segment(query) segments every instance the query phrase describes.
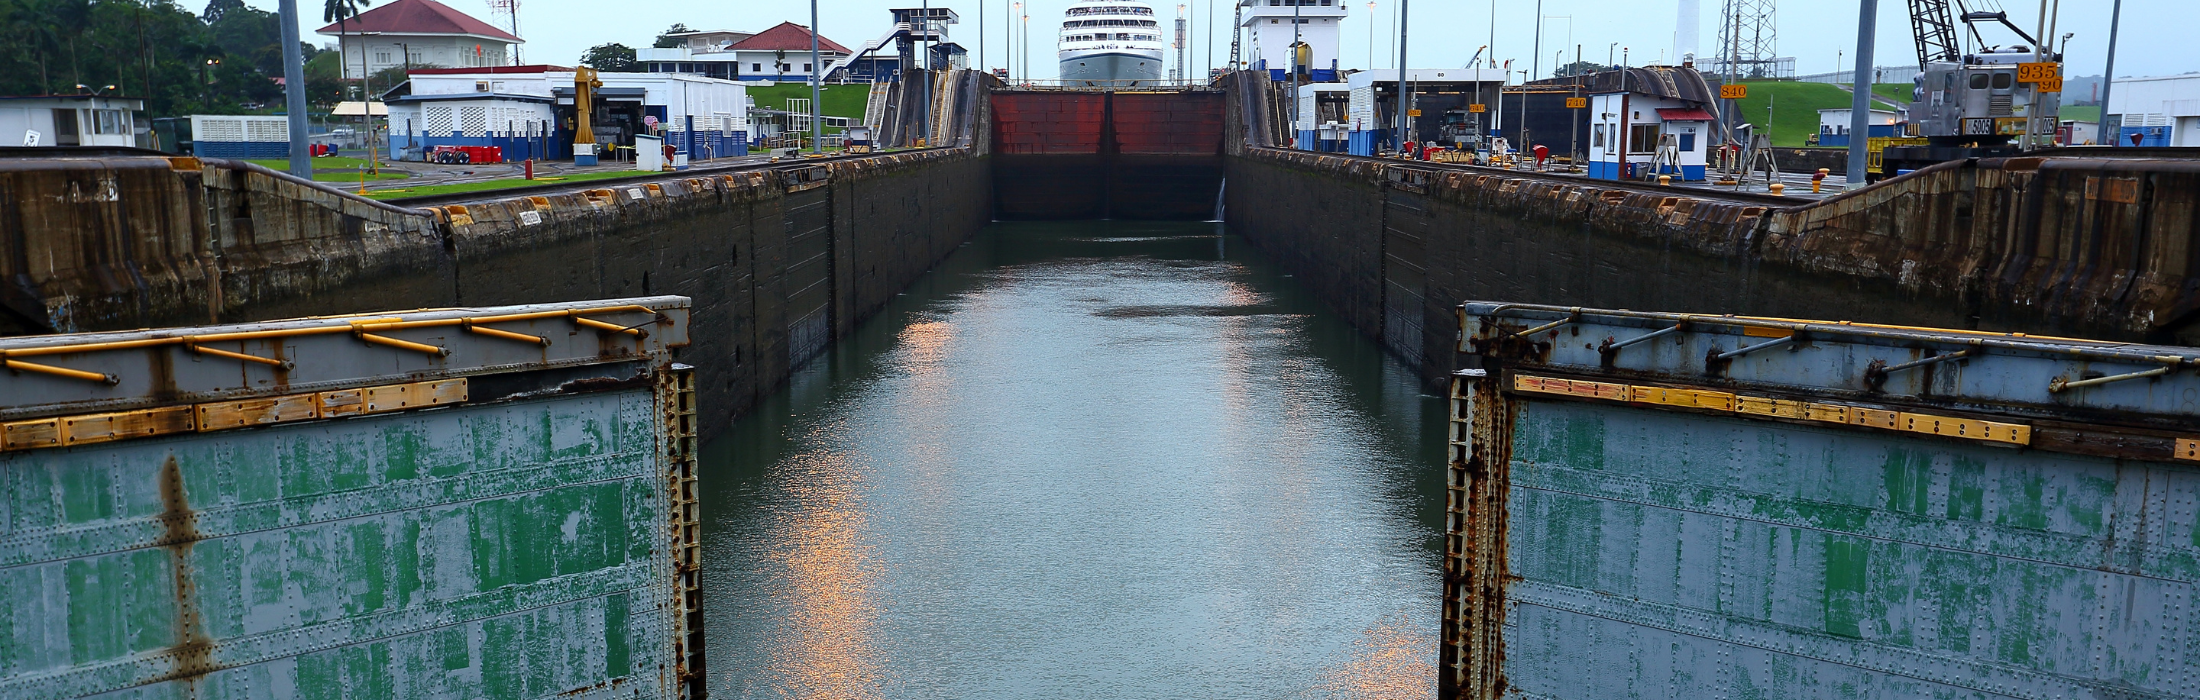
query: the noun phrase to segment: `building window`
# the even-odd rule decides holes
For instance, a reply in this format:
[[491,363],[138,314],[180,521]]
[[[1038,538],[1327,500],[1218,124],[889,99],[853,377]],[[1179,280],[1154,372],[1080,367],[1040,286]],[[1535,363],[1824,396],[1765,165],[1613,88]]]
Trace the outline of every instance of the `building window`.
[[752,63],[752,72],[757,73],[762,73],[761,63]]
[[116,135],[128,133],[128,117],[122,112],[118,110],[94,110],[94,129],[92,133],[106,135]]
[[1592,147],[1600,149],[1605,147],[1607,124],[1597,124],[1593,130],[1592,143]]
[[1695,142],[1696,138],[1694,133],[1682,133],[1678,139],[1678,147],[1681,152],[1693,152],[1695,149]]
[[812,63],[804,63],[802,70],[805,72],[810,72],[812,69]]
[[1660,134],[1659,126],[1655,124],[1640,124],[1631,126],[1628,133],[1627,151],[1631,154],[1650,154],[1655,153]]

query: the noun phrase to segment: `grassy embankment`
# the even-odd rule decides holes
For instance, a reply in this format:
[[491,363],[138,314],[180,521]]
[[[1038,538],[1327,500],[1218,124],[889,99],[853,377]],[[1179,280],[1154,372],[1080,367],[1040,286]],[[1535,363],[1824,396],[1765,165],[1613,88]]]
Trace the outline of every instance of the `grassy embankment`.
[[[314,180],[320,182],[340,183],[345,182],[358,182],[361,178],[360,171],[368,167],[368,162],[365,158],[339,157],[310,158],[314,171]],[[279,171],[287,171],[290,163],[285,159],[250,159],[249,162]],[[400,171],[382,170],[366,178],[370,180],[392,180],[409,178],[410,174]],[[388,165],[384,160],[383,167]]]
[[[870,87],[866,84],[849,85],[826,85],[822,87],[822,113],[828,116],[845,117],[860,120],[864,115]],[[781,83],[772,86],[747,88],[747,94],[753,98],[758,108],[780,110],[785,110],[788,98],[809,98],[811,93],[808,85],[800,83]]]
[[441,195],[493,190],[556,183],[568,183],[644,175],[651,174],[633,170],[619,170],[575,173],[557,176],[540,176],[533,180],[514,178],[394,189],[372,190],[365,196],[377,200]]
[[[1819,110],[1851,107],[1852,93],[1833,84],[1781,81],[1751,81],[1743,83],[1749,88],[1749,96],[1737,102],[1743,118],[1771,137],[1773,145],[1784,147],[1805,146],[1808,138],[1818,132]],[[1877,84],[1871,89],[1878,101],[1899,104],[1907,103],[1911,86],[1907,84]],[[1887,105],[1874,103],[1874,109],[1886,109]],[[1771,124],[1766,123],[1769,108]]]

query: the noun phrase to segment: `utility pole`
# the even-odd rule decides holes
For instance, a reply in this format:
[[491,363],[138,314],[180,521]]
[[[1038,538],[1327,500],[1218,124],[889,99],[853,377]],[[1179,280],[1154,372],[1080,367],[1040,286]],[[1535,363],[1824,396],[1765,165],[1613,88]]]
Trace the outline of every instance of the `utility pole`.
[[1869,110],[1872,79],[1871,69],[1874,59],[1876,10],[1878,0],[1860,0],[1859,26],[1857,42],[1858,59],[1854,68],[1852,88],[1852,112],[1850,116],[1850,131],[1847,172],[1847,189],[1852,190],[1863,188],[1867,179]]
[[[1530,78],[1540,73],[1539,59],[1540,55],[1541,36],[1544,20],[1542,13],[1543,5],[1542,0],[1537,0],[1536,11],[1536,25],[1531,60]],[[1528,80],[1524,78],[1524,87]],[[1523,124],[1525,124],[1525,119],[1523,115]],[[1525,96],[1522,103],[1525,104]]]
[[1408,0],[1400,0],[1399,23],[1398,97],[1397,114],[1397,133],[1399,153],[1403,155],[1408,136],[1408,111],[1412,102],[1410,84],[1408,77],[1407,46]]
[[1209,80],[1208,74],[1213,66],[1212,61],[1214,37],[1214,0],[1207,0],[1207,8],[1208,22],[1204,25],[1208,35],[1204,44],[1205,51],[1203,62],[1202,80]]
[[[1576,111],[1577,116],[1574,127],[1570,129],[1571,144],[1569,154],[1573,163],[1577,165],[1583,160],[1579,145],[1579,136],[1583,128],[1580,120],[1585,119],[1587,109],[1583,108]],[[1573,67],[1574,88],[1573,96],[1577,98],[1581,97],[1582,80],[1579,72],[1582,48],[1580,44],[1577,44],[1576,60]]]
[[2110,92],[2114,77],[2113,72],[2114,61],[2116,52],[2122,0],[2115,0],[2113,7],[2106,62],[2100,90],[2100,111],[2096,126],[2096,143],[2114,146],[2121,140],[2120,134],[2110,135],[2105,130],[2108,113]]
[[279,0],[280,36],[284,66],[285,100],[289,140],[289,171],[292,175],[312,180],[312,165],[308,154],[305,87],[305,82],[299,37],[297,0]]
[[813,138],[813,153],[822,154],[822,135],[823,129],[821,107],[821,84],[819,72],[820,63],[818,19],[818,9],[817,0],[811,0],[811,57],[809,81],[812,89],[811,111]]

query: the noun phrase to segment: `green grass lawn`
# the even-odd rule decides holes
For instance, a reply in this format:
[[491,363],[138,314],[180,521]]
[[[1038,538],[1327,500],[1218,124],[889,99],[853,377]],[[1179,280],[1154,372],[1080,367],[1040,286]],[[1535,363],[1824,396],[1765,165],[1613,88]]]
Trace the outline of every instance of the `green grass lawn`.
[[1911,101],[1913,85],[1905,83],[1899,84],[1875,84],[1872,88],[1874,96],[1879,100],[1890,103],[1900,107],[1906,107]]
[[[866,84],[851,85],[826,85],[822,87],[822,113],[828,116],[845,117],[861,120],[864,115],[870,87]],[[801,83],[781,83],[766,87],[749,87],[746,93],[753,98],[758,108],[784,110],[787,98],[808,98],[810,94],[809,86]]]
[[[330,172],[317,170],[313,178],[316,182],[337,183],[351,182],[355,183],[361,180],[360,173],[356,170],[348,172]],[[410,179],[410,174],[402,172],[380,171],[364,179],[376,181]]]
[[[361,181],[359,171],[370,166],[365,158],[339,157],[323,157],[309,159],[315,171],[312,179],[318,182],[337,183]],[[287,172],[289,165],[287,159],[250,159],[249,162],[275,170]],[[372,180],[393,180],[410,178],[408,173],[382,170],[365,179]],[[386,168],[388,164],[385,160],[381,165]]]
[[[1831,84],[1782,81],[1746,82],[1749,96],[1737,102],[1743,118],[1768,135],[1775,146],[1804,146],[1807,137],[1817,133],[1819,121],[1818,109],[1849,108],[1852,98],[1849,92]],[[1767,125],[1768,106],[1771,113],[1771,123]]]
[[[308,159],[316,170],[343,169],[352,170],[367,167],[368,163],[366,158],[344,157],[324,157]],[[249,162],[276,170],[287,170],[289,163],[287,159],[250,159]]]
[[2101,115],[2101,107],[2096,105],[2092,106],[2065,105],[2058,108],[2058,115],[2061,120],[2070,120],[2084,122],[2097,122]]
[[618,171],[601,171],[552,176],[540,176],[534,180],[514,178],[430,186],[369,191],[368,198],[382,200],[442,195],[561,183],[569,183],[644,175],[648,174],[640,171],[622,170]]

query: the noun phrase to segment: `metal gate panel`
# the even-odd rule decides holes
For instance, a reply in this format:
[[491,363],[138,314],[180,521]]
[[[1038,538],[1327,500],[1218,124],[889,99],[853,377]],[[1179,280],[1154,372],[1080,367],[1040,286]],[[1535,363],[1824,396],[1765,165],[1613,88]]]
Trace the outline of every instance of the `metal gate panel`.
[[1451,516],[1447,543],[1444,689],[1447,697],[2168,698],[2200,696],[2200,480],[2200,351],[1920,329],[1472,303],[1462,309],[1462,349],[1481,365],[1455,382]]
[[693,590],[692,391],[666,350],[685,343],[687,299],[660,297],[623,301],[328,318],[223,327],[0,340],[14,373],[0,377],[0,596],[0,697],[342,697],[521,698],[552,696],[689,697],[701,678]]

